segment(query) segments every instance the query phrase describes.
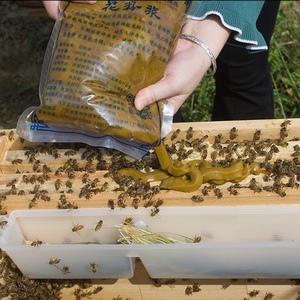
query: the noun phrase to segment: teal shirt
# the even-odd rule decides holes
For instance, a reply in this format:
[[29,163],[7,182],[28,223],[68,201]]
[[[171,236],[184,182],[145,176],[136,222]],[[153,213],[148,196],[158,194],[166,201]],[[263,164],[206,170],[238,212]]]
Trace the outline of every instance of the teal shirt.
[[187,18],[195,20],[203,20],[209,15],[218,15],[220,18],[223,25],[234,32],[234,40],[236,41],[236,45],[244,46],[248,49],[255,50],[265,50],[268,48],[262,34],[257,29],[256,22],[265,1],[205,1],[197,0],[191,2],[188,12]]

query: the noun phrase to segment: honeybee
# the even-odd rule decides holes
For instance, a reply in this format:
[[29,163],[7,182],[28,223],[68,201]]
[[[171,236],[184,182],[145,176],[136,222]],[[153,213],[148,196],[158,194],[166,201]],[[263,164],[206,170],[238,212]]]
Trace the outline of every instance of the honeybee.
[[140,201],[139,198],[134,198],[132,204],[135,209],[138,209],[138,205]]
[[214,193],[218,199],[222,198],[223,196],[223,194],[219,188],[216,188],[212,191],[214,191]]
[[263,300],[271,300],[274,296],[274,294],[269,292],[267,293],[266,293]]
[[144,203],[144,207],[146,208],[152,206],[155,202],[155,201],[151,199],[149,200]]
[[193,292],[197,292],[201,291],[200,286],[198,283],[194,283],[193,286]]
[[221,143],[222,135],[222,133],[220,133],[216,136],[215,137],[214,144],[218,144]]
[[72,188],[73,184],[70,180],[67,180],[65,184],[67,188],[68,187],[70,190]]
[[12,130],[11,130],[8,135],[8,137],[9,141],[10,141],[14,140],[15,136],[15,132]]
[[248,293],[248,294],[250,297],[254,297],[258,295],[260,291],[255,289],[253,289],[253,290]]
[[237,196],[238,195],[238,191],[235,189],[233,185],[231,187],[230,185],[227,189],[231,195]]
[[62,166],[60,166],[60,168],[59,166],[55,172],[56,177],[57,176],[62,175],[60,174],[64,171]]
[[230,140],[232,140],[238,137],[237,131],[238,131],[236,127],[232,127],[234,128],[231,128],[230,133]]
[[14,159],[14,161],[13,159],[11,163],[14,165],[18,165],[23,163],[23,160],[21,159]]
[[163,205],[164,201],[165,200],[159,199],[155,202],[154,207],[156,208],[161,207],[159,206]]
[[280,127],[285,127],[291,124],[291,121],[290,120],[286,120],[280,124]]
[[15,185],[15,184],[17,181],[17,179],[15,179],[11,180],[8,184],[7,182],[6,187],[10,187],[14,185]]
[[257,182],[255,178],[252,178],[250,181],[249,188],[255,192],[260,193],[262,190],[262,188],[258,186]]
[[103,220],[100,219],[98,223],[97,223],[95,227],[95,231],[96,231],[100,230],[103,224]]
[[92,272],[95,273],[97,272],[98,263],[97,265],[94,261],[93,263],[90,263],[91,269]]
[[204,186],[202,189],[202,193],[205,197],[206,196],[209,194],[210,188],[208,186]]
[[113,199],[109,199],[108,202],[108,207],[112,209],[112,211],[115,207],[115,204]]
[[199,203],[204,201],[204,198],[198,195],[193,195],[191,198],[192,201],[196,203]]
[[123,223],[124,225],[128,225],[132,223],[133,219],[132,217],[126,217]]
[[58,264],[61,260],[62,259],[57,258],[55,259],[50,259],[49,262],[50,265],[54,265]]
[[34,241],[30,244],[30,245],[34,247],[38,247],[42,245],[44,243],[42,241],[38,240]]
[[11,187],[10,192],[9,193],[13,195],[16,195],[18,193],[17,190],[16,186],[13,184]]
[[195,236],[194,239],[193,243],[194,242],[195,243],[199,243],[201,241],[201,237],[199,236]]
[[187,286],[185,290],[185,295],[188,295],[189,296],[193,294],[193,288],[191,286]]
[[180,129],[176,129],[173,133],[170,139],[172,140],[170,141],[172,141],[177,138],[179,134],[181,131]]
[[4,226],[7,225],[8,221],[4,220],[2,221],[0,221],[0,227],[3,229]]
[[73,226],[72,231],[73,232],[77,232],[83,229],[84,227],[84,225],[80,225],[78,222],[78,224]]
[[72,150],[68,150],[64,153],[65,157],[66,155],[67,157],[76,155],[76,151],[71,149]]
[[151,216],[152,217],[156,216],[159,212],[159,208],[155,207],[151,209],[150,217]]
[[64,265],[62,269],[63,274],[67,275],[65,274],[70,273],[70,267],[65,265]]
[[60,189],[62,185],[62,181],[59,179],[57,179],[54,184],[56,190],[59,190]]
[[193,127],[189,127],[186,134],[186,139],[188,140],[192,138],[194,133]]
[[256,130],[253,137],[253,142],[255,142],[259,140],[261,136],[261,130]]
[[58,159],[60,157],[60,153],[59,153],[58,149],[52,149],[52,153],[51,153],[54,159]]

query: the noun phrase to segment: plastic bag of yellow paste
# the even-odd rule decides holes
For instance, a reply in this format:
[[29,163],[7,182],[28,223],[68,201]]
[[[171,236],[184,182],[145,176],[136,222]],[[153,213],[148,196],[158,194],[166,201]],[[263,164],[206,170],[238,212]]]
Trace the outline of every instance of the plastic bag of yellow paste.
[[172,119],[172,109],[162,101],[153,104],[140,111],[136,110],[133,103],[135,95],[141,89],[162,79],[166,64],[170,56],[182,24],[189,1],[99,1],[93,5],[62,1],[61,6],[61,15],[55,26],[45,55],[40,84],[40,106],[27,109],[20,118],[17,127],[17,133],[27,140],[37,142],[82,142],[95,146],[114,148],[137,158],[141,157],[171,129]]

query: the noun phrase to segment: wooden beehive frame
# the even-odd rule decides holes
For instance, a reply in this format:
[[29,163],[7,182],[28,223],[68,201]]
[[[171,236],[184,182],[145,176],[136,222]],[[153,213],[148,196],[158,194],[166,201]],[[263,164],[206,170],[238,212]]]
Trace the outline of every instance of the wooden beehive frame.
[[[74,178],[69,179],[67,173],[62,171],[59,175],[55,175],[55,171],[69,160],[76,159],[78,166],[85,168],[87,163],[86,159],[82,159],[82,153],[87,150],[84,145],[71,156],[66,155],[69,145],[63,145],[36,143],[31,143],[21,140],[16,134],[14,130],[7,130],[2,133],[0,144],[0,193],[6,200],[2,202],[2,210],[9,212],[15,209],[29,209],[56,208],[61,195],[65,194],[68,202],[80,207],[107,207],[110,199],[117,201],[121,191],[115,191],[119,186],[109,177],[104,177],[108,170],[99,170],[88,175],[90,180],[97,180],[97,187],[102,189],[99,193],[90,197],[78,197],[83,186],[82,177],[85,171],[75,172]],[[271,162],[278,159],[285,160],[295,159],[290,155],[295,154],[294,145],[300,145],[298,138],[300,136],[300,119],[290,120],[266,120],[194,123],[177,123],[173,124],[173,131],[164,139],[167,145],[175,144],[187,139],[187,133],[192,126],[193,132],[192,136],[188,136],[188,142],[208,136],[203,143],[208,145],[208,151],[207,160],[215,149],[211,148],[217,135],[221,134],[221,144],[225,146],[230,139],[230,131],[234,126],[237,130],[237,135],[232,141],[240,143],[253,140],[254,134],[257,130],[261,131],[259,142],[269,139],[274,140],[280,139],[280,129],[285,126],[287,136],[281,138],[284,146],[278,146],[280,151],[272,156]],[[218,198],[215,193],[211,192],[205,197],[200,188],[198,192],[188,193],[163,190],[154,196],[152,200],[164,199],[164,205],[171,206],[198,205],[258,205],[275,204],[282,205],[298,203],[298,188],[284,187],[285,197],[269,191],[256,192],[248,188],[250,180],[254,177],[261,187],[270,184],[263,181],[263,173],[256,176],[252,175],[241,183],[242,188],[238,189],[238,195],[234,196],[227,189],[231,183],[227,183],[218,187],[222,193],[222,197]],[[38,147],[54,147],[57,156],[39,152],[34,157],[36,162],[29,162],[29,157],[24,149]],[[40,182],[38,179],[32,183],[23,181],[24,175],[30,179],[33,175],[37,178],[42,176],[44,164],[51,170],[48,174],[49,179]],[[39,199],[30,205],[34,195],[34,189],[38,188],[47,194],[47,200]],[[111,159],[110,152],[102,149],[102,159],[109,164]],[[195,150],[185,161],[201,157]],[[57,179],[61,180],[61,187],[56,191],[55,184]],[[126,205],[131,207],[133,199],[127,196]],[[200,196],[204,201],[192,201],[193,196]],[[256,160],[261,162],[266,158],[262,156],[257,156]],[[180,132],[175,139],[173,133],[180,128]],[[66,187],[67,180],[73,184],[71,188]],[[93,167],[98,163],[95,157],[92,162]],[[144,206],[144,201],[139,201],[140,206]],[[177,158],[176,152],[171,156]],[[135,160],[127,156],[128,160]],[[289,178],[284,178],[286,183]],[[185,151],[190,150],[186,147]]]

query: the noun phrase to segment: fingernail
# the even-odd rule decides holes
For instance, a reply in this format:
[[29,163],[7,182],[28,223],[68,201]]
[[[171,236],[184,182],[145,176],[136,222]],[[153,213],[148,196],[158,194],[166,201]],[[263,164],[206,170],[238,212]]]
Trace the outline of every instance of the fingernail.
[[137,102],[136,101],[135,106],[137,110],[142,110],[144,107],[142,103],[141,102],[141,101]]

